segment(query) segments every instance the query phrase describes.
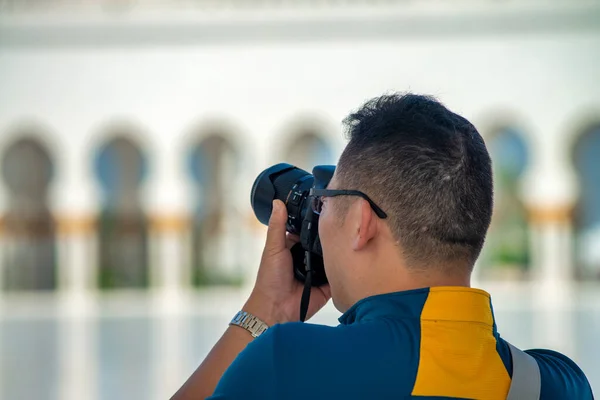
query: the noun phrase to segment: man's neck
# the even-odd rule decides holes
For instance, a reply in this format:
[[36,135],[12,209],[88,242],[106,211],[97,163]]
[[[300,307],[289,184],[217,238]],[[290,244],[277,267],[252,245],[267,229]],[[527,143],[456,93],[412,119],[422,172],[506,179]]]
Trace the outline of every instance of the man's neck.
[[451,268],[450,272],[446,272],[439,268],[433,268],[430,270],[416,270],[408,269],[401,265],[386,267],[381,265],[375,270],[367,276],[358,277],[352,284],[353,290],[349,294],[348,298],[345,304],[348,308],[361,299],[376,295],[405,291],[428,287],[451,286],[455,286],[470,287],[470,272],[462,272],[458,269]]

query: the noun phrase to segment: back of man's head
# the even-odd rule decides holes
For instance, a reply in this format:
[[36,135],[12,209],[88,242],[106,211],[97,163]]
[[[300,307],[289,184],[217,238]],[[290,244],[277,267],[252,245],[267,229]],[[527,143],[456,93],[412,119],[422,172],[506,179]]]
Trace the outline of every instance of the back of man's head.
[[372,99],[344,120],[350,140],[339,160],[336,174],[339,186],[364,191],[389,215],[387,221],[393,236],[399,243],[406,266],[413,269],[443,268],[472,268],[482,248],[491,219],[493,200],[491,161],[482,137],[470,122],[449,110],[433,98],[414,94],[391,94]]

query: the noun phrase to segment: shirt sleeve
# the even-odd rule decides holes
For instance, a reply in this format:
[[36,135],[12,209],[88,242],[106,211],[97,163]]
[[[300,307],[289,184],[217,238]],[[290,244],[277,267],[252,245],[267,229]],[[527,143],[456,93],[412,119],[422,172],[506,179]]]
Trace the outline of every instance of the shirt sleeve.
[[247,398],[277,399],[277,380],[274,360],[275,348],[275,339],[277,335],[278,325],[275,325],[251,342],[247,346],[236,358],[225,372],[218,384],[213,395],[207,400],[227,400]]
[[540,399],[568,399],[593,400],[593,396],[591,387],[585,375],[575,362],[568,357],[560,353],[551,350],[539,349],[526,350],[526,352],[535,358],[539,366],[542,383]]

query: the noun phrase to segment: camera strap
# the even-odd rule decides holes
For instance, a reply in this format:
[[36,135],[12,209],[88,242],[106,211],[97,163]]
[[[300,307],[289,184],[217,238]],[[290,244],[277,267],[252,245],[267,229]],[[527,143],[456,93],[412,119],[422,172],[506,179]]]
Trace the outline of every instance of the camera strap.
[[308,250],[305,253],[305,279],[304,286],[301,298],[300,309],[300,321],[303,322],[305,321],[310,301],[311,288],[312,284],[312,273],[313,273],[311,265],[311,254]]

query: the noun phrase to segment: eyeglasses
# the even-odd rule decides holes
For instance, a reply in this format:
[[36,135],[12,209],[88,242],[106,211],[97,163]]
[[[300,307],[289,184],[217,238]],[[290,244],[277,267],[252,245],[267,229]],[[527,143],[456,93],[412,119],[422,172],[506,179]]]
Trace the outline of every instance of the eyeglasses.
[[385,219],[388,215],[368,197],[365,193],[355,190],[345,190],[323,189],[319,189],[311,188],[309,194],[311,197],[311,205],[312,209],[316,214],[320,214],[322,209],[322,197],[351,196],[358,196],[364,199],[368,202],[375,213],[379,218]]

